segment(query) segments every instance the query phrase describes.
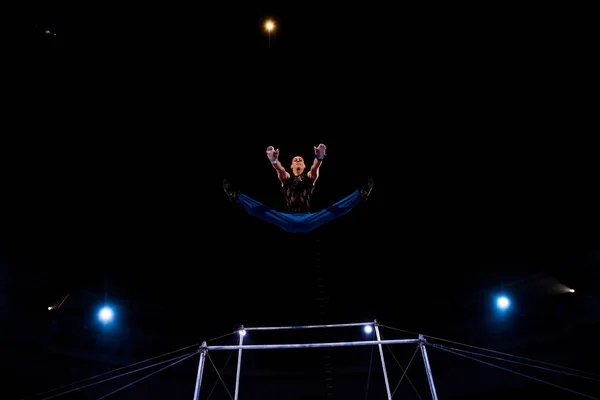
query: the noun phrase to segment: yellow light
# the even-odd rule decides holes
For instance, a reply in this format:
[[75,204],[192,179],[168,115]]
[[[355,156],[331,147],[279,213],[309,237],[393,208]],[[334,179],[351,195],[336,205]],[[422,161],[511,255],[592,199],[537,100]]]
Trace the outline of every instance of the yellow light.
[[269,32],[271,32],[274,28],[275,26],[273,21],[269,20],[265,22],[265,29]]

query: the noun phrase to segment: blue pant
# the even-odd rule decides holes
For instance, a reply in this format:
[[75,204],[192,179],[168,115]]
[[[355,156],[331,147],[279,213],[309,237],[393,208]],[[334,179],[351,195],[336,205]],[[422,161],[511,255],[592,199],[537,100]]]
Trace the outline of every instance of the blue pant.
[[273,224],[288,232],[296,233],[312,231],[319,226],[346,214],[363,201],[360,197],[359,190],[356,191],[334,204],[322,210],[315,213],[297,214],[285,213],[274,210],[253,199],[242,193],[238,193],[238,198],[235,203],[243,208],[246,212],[265,221]]

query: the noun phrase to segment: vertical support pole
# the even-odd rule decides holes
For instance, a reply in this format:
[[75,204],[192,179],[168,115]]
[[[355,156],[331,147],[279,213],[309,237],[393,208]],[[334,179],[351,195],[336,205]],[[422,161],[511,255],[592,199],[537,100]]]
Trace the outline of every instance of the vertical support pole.
[[[241,368],[242,349],[240,348],[238,351],[238,360],[237,365],[236,382],[235,389],[234,400],[238,400],[239,388],[239,384]],[[239,334],[239,345],[242,346],[243,344],[243,338],[246,332],[244,329],[243,324],[238,332]]]
[[434,383],[430,365],[429,362],[426,349],[426,340],[422,334],[419,334],[419,346],[421,350],[422,355],[430,388],[433,400],[438,400],[436,389]]
[[[385,361],[382,346],[383,345],[379,343],[378,345],[379,349],[382,366],[385,382],[388,400],[392,400],[392,397],[389,384]],[[380,333],[379,332],[377,320],[374,320],[374,328],[376,333],[377,341],[381,341]]]
[[203,372],[205,360],[205,357],[207,353],[207,344],[206,342],[202,342],[202,344],[200,348],[200,358],[195,388],[194,396],[193,400],[199,400],[200,396],[201,383],[202,379]]

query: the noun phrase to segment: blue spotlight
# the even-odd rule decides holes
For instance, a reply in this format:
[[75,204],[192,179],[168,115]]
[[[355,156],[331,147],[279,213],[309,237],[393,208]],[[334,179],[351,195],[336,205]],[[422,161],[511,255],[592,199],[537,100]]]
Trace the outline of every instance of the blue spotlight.
[[370,334],[373,330],[372,326],[370,325],[365,325],[364,327],[364,331],[365,333]]
[[496,300],[496,306],[502,311],[507,310],[510,306],[511,303],[509,298],[503,295],[501,296],[499,296]]
[[98,315],[98,319],[104,324],[110,323],[114,318],[114,312],[112,308],[107,306],[104,306],[99,310]]

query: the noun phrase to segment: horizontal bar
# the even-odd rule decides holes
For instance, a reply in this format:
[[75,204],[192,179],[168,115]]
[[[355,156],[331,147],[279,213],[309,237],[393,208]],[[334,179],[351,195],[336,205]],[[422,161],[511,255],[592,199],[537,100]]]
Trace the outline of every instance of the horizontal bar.
[[319,343],[293,344],[278,344],[256,345],[236,345],[206,346],[207,350],[253,350],[276,349],[308,348],[339,347],[360,346],[384,344],[401,344],[418,343],[420,339],[399,339],[397,340],[365,341],[345,342]]
[[358,326],[373,325],[375,322],[367,322],[365,323],[355,323],[341,324],[319,325],[314,325],[292,326],[266,327],[244,327],[243,329],[248,331],[251,330],[274,330],[297,329],[302,329],[323,328],[346,327]]

